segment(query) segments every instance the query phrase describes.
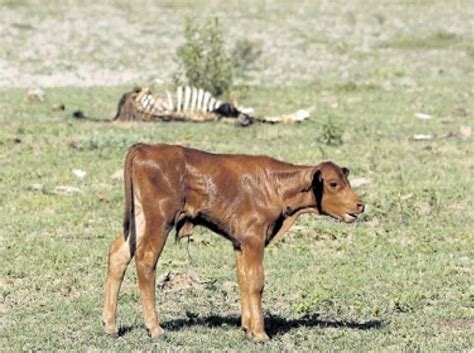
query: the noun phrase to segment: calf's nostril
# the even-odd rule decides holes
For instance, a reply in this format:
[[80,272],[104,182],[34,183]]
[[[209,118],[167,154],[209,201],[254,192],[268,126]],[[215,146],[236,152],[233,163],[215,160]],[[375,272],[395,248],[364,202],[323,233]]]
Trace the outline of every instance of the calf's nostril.
[[361,213],[364,212],[365,208],[365,204],[359,202],[357,205],[358,209]]

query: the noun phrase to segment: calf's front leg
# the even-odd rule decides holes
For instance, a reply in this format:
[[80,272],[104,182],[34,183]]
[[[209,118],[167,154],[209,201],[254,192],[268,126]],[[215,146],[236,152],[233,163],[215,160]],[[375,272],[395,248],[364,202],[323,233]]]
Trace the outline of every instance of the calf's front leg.
[[245,275],[244,276],[247,286],[247,306],[250,313],[250,329],[247,330],[246,337],[255,342],[263,342],[268,340],[269,338],[264,329],[264,320],[262,306],[262,297],[264,286],[264,271],[263,267],[264,247],[264,243],[259,241],[251,241],[242,245],[241,253]]
[[240,297],[241,319],[241,327],[246,333],[250,331],[251,327],[251,317],[249,296],[247,279],[246,276],[245,265],[243,255],[241,250],[235,250],[236,257],[237,271],[237,276],[240,289]]

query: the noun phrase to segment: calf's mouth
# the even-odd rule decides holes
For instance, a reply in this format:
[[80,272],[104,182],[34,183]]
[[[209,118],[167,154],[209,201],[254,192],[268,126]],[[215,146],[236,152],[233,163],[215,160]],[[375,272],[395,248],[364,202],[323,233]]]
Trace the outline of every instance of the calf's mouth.
[[347,223],[351,223],[356,221],[359,215],[355,213],[346,213],[342,216],[342,220]]

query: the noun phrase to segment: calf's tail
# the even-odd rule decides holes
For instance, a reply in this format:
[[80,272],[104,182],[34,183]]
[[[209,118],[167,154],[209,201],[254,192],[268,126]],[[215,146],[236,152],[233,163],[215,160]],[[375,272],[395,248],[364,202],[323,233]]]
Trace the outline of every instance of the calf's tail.
[[125,208],[123,226],[123,233],[126,243],[128,239],[131,256],[133,256],[136,249],[136,235],[135,212],[134,196],[133,173],[133,160],[135,156],[137,150],[135,145],[129,149],[125,162],[124,171],[125,199]]

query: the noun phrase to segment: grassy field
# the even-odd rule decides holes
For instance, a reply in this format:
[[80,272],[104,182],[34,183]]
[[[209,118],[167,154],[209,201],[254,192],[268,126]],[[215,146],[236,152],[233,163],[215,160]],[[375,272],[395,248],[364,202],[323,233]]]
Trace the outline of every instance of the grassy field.
[[[156,123],[110,124],[104,120],[114,116],[117,100],[131,85],[77,87],[82,85],[75,77],[70,87],[48,87],[43,103],[29,103],[25,100],[27,89],[12,85],[15,75],[9,73],[0,87],[0,351],[236,351],[248,352],[339,351],[472,351],[474,347],[474,215],[473,206],[474,144],[472,135],[474,106],[472,29],[463,20],[472,12],[464,2],[421,1],[417,4],[376,6],[368,13],[369,1],[359,9],[351,1],[340,19],[328,3],[321,14],[307,2],[301,16],[335,16],[334,32],[322,21],[324,39],[294,27],[288,38],[299,38],[283,57],[259,63],[267,68],[259,85],[239,85],[234,91],[243,104],[264,115],[288,112],[315,105],[311,120],[296,126],[256,125],[243,129],[226,124]],[[351,169],[351,178],[366,178],[371,182],[356,190],[367,204],[367,212],[356,224],[347,225],[319,216],[304,216],[285,237],[271,244],[265,253],[266,284],[264,303],[267,331],[273,340],[261,346],[248,343],[239,327],[239,298],[231,243],[204,229],[199,229],[190,243],[175,244],[171,235],[158,265],[158,277],[170,270],[180,273],[183,280],[157,289],[157,303],[167,340],[157,343],[150,340],[144,327],[134,265],[128,269],[119,301],[119,319],[122,335],[117,341],[105,335],[100,322],[107,249],[122,227],[123,185],[115,173],[121,169],[127,148],[137,142],[178,143],[215,152],[265,154],[294,163],[315,164],[327,158]],[[61,60],[72,63],[70,68],[59,65],[60,72],[73,71],[82,64],[77,56],[62,51],[50,65],[45,60],[35,63],[20,55],[14,40],[6,40],[0,60],[0,74],[4,63],[25,63],[19,86],[33,76],[46,86],[43,75]],[[20,1],[5,6],[2,23],[16,23],[9,35],[25,36],[25,32],[56,20],[61,12],[44,6],[31,20],[31,28],[25,26],[25,17],[33,8]],[[262,31],[267,20],[273,27],[288,5],[269,5],[267,14],[234,4],[231,16],[249,21],[245,31]],[[371,22],[406,23],[405,30],[382,35],[363,50],[364,30],[358,24]],[[329,146],[318,140],[327,120],[339,124],[344,130],[342,146]],[[289,53],[300,53],[319,73],[309,77],[302,60],[294,80],[285,69]],[[67,195],[57,194],[55,188],[64,185],[79,188],[80,192]],[[71,113],[78,108],[97,121],[73,119]],[[352,14],[360,31],[345,32]],[[116,42],[117,61],[132,62],[129,51],[121,56]],[[72,173],[76,168],[88,172],[82,180]],[[431,140],[415,141],[415,134],[431,135]],[[416,113],[430,114],[431,120],[416,119]],[[166,3],[167,14],[174,17],[173,3]],[[65,104],[66,111],[52,111],[55,104]],[[186,287],[188,275],[201,281]],[[418,15],[427,25],[417,32]],[[95,36],[90,43],[112,43]],[[288,85],[278,84],[283,76],[289,78]],[[97,71],[108,63],[105,59],[96,67]],[[153,58],[146,58],[146,65],[153,65]],[[95,8],[84,6],[84,14]],[[138,16],[133,10],[128,21]],[[79,12],[80,3],[71,2]],[[127,10],[123,4],[114,11]]]
[[[169,350],[287,350],[397,350],[448,351],[473,348],[473,266],[472,139],[461,139],[459,128],[473,124],[470,116],[462,117],[451,113],[457,106],[471,109],[468,82],[424,82],[431,87],[420,100],[419,94],[362,87],[345,90],[338,85],[328,87],[254,88],[248,99],[264,111],[289,110],[319,101],[313,120],[300,126],[277,126],[257,125],[244,129],[224,124],[188,124],[172,123],[112,125],[105,122],[76,121],[69,112],[51,112],[52,104],[62,102],[68,107],[87,107],[90,116],[110,117],[122,88],[60,88],[48,90],[46,102],[38,104],[24,104],[25,89],[5,89],[0,96],[2,111],[0,141],[1,182],[2,284],[2,350],[148,350],[162,348]],[[149,341],[142,320],[134,267],[129,268],[118,307],[124,336],[115,342],[103,334],[100,322],[107,244],[119,233],[123,206],[122,182],[111,177],[121,168],[127,147],[138,141],[179,143],[217,152],[263,153],[297,163],[314,163],[329,158],[351,168],[353,178],[364,177],[373,181],[357,190],[368,204],[368,212],[356,225],[345,225],[320,217],[304,217],[284,239],[270,245],[265,255],[266,275],[265,307],[267,329],[274,340],[260,348],[244,341],[238,326],[238,295],[231,244],[203,229],[190,245],[168,242],[158,267],[158,275],[170,270],[197,274],[208,285],[176,291],[158,291],[158,303],[164,328],[168,331],[167,341],[158,344]],[[344,145],[331,148],[318,142],[322,122],[330,118],[344,125]],[[427,104],[435,119],[418,121],[412,104]],[[66,196],[53,193],[58,184],[79,187],[82,192]],[[437,137],[431,141],[419,142],[409,139],[415,133],[429,133]],[[82,181],[72,175],[72,169],[82,169],[89,173]],[[438,117],[451,116],[453,123],[443,125]],[[45,186],[41,191],[32,189],[36,182]]]

